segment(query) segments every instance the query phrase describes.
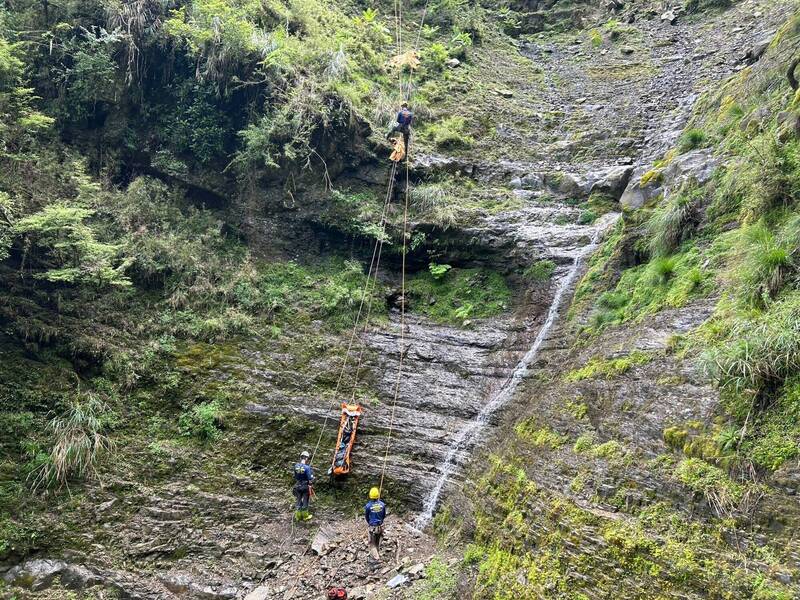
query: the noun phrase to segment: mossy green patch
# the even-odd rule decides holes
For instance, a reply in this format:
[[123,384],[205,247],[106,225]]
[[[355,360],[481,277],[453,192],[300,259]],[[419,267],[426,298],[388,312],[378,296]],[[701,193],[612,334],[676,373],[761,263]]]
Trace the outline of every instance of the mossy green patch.
[[438,277],[429,272],[420,272],[410,278],[407,287],[410,297],[410,309],[426,315],[437,321],[444,323],[461,324],[470,319],[492,317],[509,309],[511,297],[511,292],[504,278],[497,272],[479,268],[471,269],[460,269],[454,268]]
[[533,263],[527,267],[523,273],[523,276],[527,279],[534,282],[542,282],[549,281],[552,277],[555,271],[555,263],[552,261],[547,259],[543,259]]
[[549,427],[542,427],[537,425],[537,419],[534,417],[519,422],[515,427],[515,432],[519,438],[535,447],[542,448],[556,449],[566,444],[568,438]]
[[607,359],[599,357],[594,357],[583,367],[568,372],[564,377],[565,381],[572,382],[588,379],[599,378],[611,379],[619,376],[627,372],[633,367],[645,364],[652,360],[652,355],[639,351],[635,351],[624,357],[612,359]]

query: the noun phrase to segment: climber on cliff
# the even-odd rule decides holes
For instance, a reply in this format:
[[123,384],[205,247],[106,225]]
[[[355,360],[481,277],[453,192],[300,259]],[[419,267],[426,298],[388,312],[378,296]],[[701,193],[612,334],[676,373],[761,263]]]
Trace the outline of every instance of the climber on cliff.
[[369,493],[369,501],[365,506],[365,520],[367,521],[369,534],[369,548],[371,557],[376,561],[380,560],[380,554],[379,552],[381,540],[383,536],[383,523],[386,516],[386,504],[380,500],[380,491],[377,487],[373,487]]
[[403,136],[405,153],[407,154],[409,141],[411,132],[411,126],[415,117],[409,107],[408,102],[402,102],[400,111],[397,116],[397,123],[386,137],[389,138],[395,133],[400,132]]
[[309,520],[313,517],[309,512],[309,501],[312,490],[314,477],[312,468],[308,463],[310,459],[310,455],[307,451],[303,451],[300,456],[300,462],[296,463],[294,467],[294,473],[295,485],[293,489],[293,493],[296,499],[296,504],[295,519],[299,521],[305,521]]

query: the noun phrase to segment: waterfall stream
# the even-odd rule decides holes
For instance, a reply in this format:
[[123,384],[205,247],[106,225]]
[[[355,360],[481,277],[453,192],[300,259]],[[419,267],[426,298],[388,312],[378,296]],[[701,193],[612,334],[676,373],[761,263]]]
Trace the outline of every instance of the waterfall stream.
[[445,485],[456,467],[456,459],[459,451],[470,449],[493,415],[510,401],[519,384],[524,377],[530,364],[535,360],[543,343],[558,317],[564,295],[571,287],[583,263],[584,259],[595,251],[603,235],[616,221],[618,214],[614,213],[603,218],[597,227],[590,243],[577,254],[569,271],[560,280],[545,320],[530,348],[515,367],[509,376],[483,407],[474,420],[464,427],[453,439],[444,460],[437,468],[440,473],[439,478],[424,501],[423,510],[415,521],[415,527],[421,529],[428,525],[433,516]]

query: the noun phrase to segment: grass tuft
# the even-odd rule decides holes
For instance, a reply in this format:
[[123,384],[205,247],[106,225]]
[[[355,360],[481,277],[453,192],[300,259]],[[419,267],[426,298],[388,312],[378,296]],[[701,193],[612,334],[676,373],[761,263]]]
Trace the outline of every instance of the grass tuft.
[[89,393],[71,403],[63,414],[53,418],[47,426],[53,437],[53,443],[48,458],[31,473],[32,487],[36,491],[62,487],[71,479],[88,479],[96,476],[96,468],[101,458],[113,448],[113,444],[102,432],[104,428],[103,415],[106,409],[103,403],[95,396]]

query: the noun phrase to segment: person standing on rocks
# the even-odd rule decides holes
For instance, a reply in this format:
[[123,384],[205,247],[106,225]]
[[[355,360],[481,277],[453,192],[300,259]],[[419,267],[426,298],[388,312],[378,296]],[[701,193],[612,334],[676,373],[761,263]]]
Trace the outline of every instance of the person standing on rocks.
[[386,516],[386,504],[380,500],[380,491],[377,487],[373,487],[369,493],[369,501],[365,506],[365,518],[368,524],[369,536],[369,549],[371,557],[376,561],[380,560],[380,545],[383,534],[383,523]]
[[296,499],[296,504],[295,519],[299,521],[305,521],[309,520],[313,517],[309,512],[309,501],[314,479],[313,471],[311,467],[308,463],[310,459],[310,455],[307,451],[303,451],[300,456],[300,462],[296,463],[294,467],[294,471],[295,485],[293,489],[293,493]]

